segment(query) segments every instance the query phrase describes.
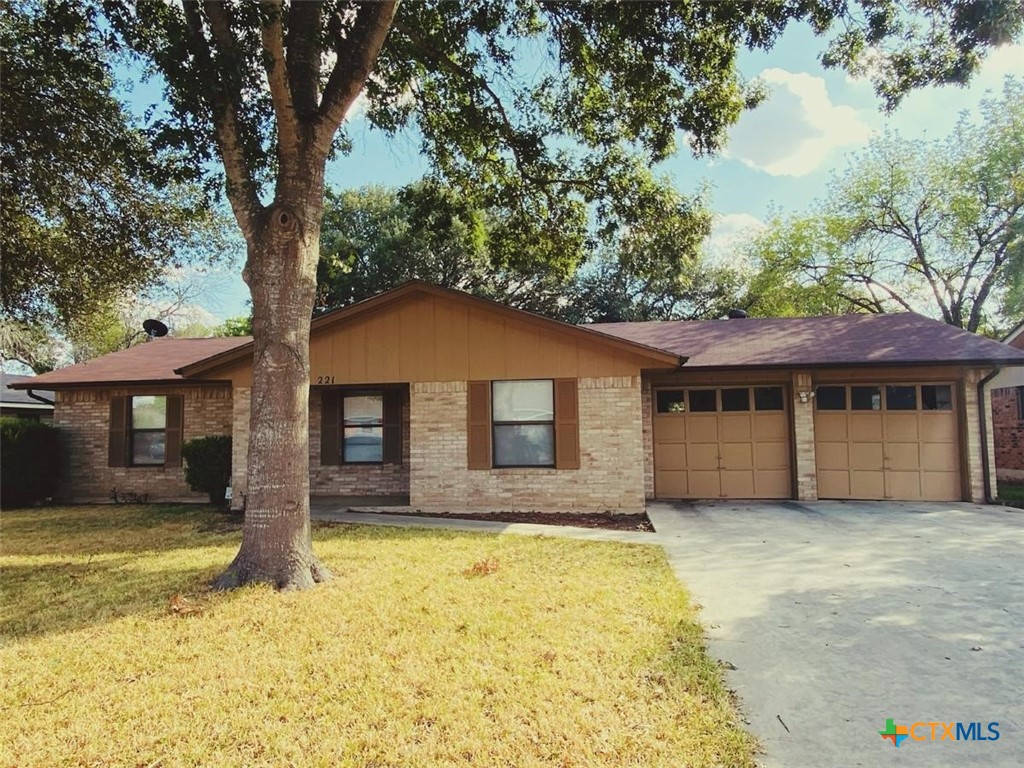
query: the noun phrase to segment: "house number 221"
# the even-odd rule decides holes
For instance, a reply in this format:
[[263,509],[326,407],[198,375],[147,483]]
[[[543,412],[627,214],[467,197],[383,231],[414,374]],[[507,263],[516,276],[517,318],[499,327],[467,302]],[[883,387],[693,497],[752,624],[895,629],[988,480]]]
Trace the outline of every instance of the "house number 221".
[[317,376],[317,384],[335,384],[335,378],[332,374],[331,376]]

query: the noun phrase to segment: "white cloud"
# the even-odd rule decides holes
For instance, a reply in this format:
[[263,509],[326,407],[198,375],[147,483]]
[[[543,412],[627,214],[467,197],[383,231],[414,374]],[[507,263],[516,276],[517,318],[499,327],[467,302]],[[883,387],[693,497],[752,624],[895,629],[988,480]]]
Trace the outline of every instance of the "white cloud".
[[748,213],[735,213],[716,215],[710,236],[704,245],[704,256],[709,266],[738,266],[742,260],[743,244],[767,226],[762,220]]
[[764,104],[743,116],[731,132],[726,156],[737,159],[749,167],[760,170],[774,176],[804,176],[818,169],[835,150],[863,144],[873,132],[853,107],[832,104],[824,79],[805,73],[794,73],[774,67],[763,71],[758,77],[771,88],[771,94]]

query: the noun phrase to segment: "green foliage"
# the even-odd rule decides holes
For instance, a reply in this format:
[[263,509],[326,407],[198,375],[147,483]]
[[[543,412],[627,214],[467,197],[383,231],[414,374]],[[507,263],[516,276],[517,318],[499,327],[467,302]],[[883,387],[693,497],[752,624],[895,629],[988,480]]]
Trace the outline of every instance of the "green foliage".
[[66,2],[25,3],[2,2],[0,48],[3,52],[2,109],[0,113],[0,211],[0,248],[4,255],[0,272],[0,298],[4,312],[20,322],[63,327],[104,307],[110,300],[162,281],[164,269],[194,259],[212,259],[222,247],[222,222],[204,207],[204,197],[189,181],[195,171],[168,154],[155,151],[117,97],[112,68],[112,42],[89,5]]
[[185,462],[185,478],[192,490],[208,493],[211,504],[220,504],[224,502],[227,488],[231,480],[231,466],[232,438],[228,436],[208,436],[184,442],[182,446],[182,456]]
[[910,141],[891,133],[874,139],[865,151],[851,160],[849,170],[833,179],[826,199],[806,214],[776,219],[749,249],[758,272],[751,285],[751,305],[761,314],[813,314],[849,311],[925,311],[966,330],[993,333],[1024,318],[1021,299],[1022,217],[1024,210],[1024,83],[1008,78],[1001,97],[983,101],[977,122],[965,114],[949,137],[932,141]]
[[230,337],[240,337],[252,335],[252,315],[227,318],[217,331],[216,335]]
[[31,505],[52,495],[59,477],[61,454],[58,429],[48,424],[12,417],[0,417],[0,500],[5,508]]
[[510,225],[506,211],[477,207],[476,202],[430,180],[395,190],[379,187],[327,193],[321,239],[321,259],[318,270],[318,307],[324,310],[362,300],[414,278],[500,300],[517,307],[550,314],[557,312],[557,302],[586,252],[580,231],[563,232],[538,231],[529,220]]
[[[323,311],[358,301],[417,278],[491,298],[513,306],[573,322],[620,319],[666,319],[670,317],[696,317],[716,313],[730,294],[729,286],[737,280],[730,270],[709,268],[697,259],[700,243],[709,232],[711,217],[701,197],[690,199],[679,195],[667,182],[650,179],[627,222],[605,232],[595,230],[569,241],[521,225],[509,226],[507,211],[477,207],[473,201],[430,179],[396,190],[379,187],[328,193],[321,236],[321,259],[318,270],[318,305]],[[599,263],[591,264],[592,248],[601,242]]]

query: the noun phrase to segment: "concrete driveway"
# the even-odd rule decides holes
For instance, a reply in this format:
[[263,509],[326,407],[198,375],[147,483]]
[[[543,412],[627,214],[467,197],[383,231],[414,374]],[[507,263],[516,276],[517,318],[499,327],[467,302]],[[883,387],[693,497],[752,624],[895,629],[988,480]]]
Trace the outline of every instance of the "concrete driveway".
[[[765,766],[824,768],[838,766],[1024,766],[1024,511],[964,504],[832,502],[728,503],[653,503],[648,512],[676,572],[702,606],[712,653],[725,663],[728,680],[765,751]],[[897,748],[879,735],[889,718],[906,727],[916,722],[980,722],[983,736],[990,721],[998,722],[998,741],[943,740],[940,725],[932,742],[929,725],[914,730],[925,741],[906,740]]]

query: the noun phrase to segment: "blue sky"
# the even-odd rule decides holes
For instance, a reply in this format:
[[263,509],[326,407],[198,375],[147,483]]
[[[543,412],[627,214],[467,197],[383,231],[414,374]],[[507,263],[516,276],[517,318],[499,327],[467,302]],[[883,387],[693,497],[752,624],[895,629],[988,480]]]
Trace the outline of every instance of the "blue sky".
[[[927,88],[910,94],[895,112],[885,116],[868,80],[855,80],[842,71],[824,70],[816,59],[823,44],[808,29],[793,27],[771,52],[743,53],[739,65],[745,78],[761,77],[771,88],[771,97],[757,109],[745,114],[732,130],[726,151],[713,158],[692,158],[685,150],[657,168],[684,192],[693,192],[706,182],[712,189],[712,208],[720,215],[708,248],[719,258],[728,259],[740,237],[766,220],[772,211],[799,212],[824,194],[830,175],[848,166],[852,154],[863,148],[873,134],[892,129],[909,138],[941,138],[949,133],[962,112],[973,112],[986,93],[998,93],[1007,74],[1024,78],[1024,45],[1007,46],[992,53],[969,87]],[[389,140],[355,114],[348,125],[355,149],[328,167],[328,184],[342,189],[370,184],[401,185],[422,177],[428,167],[413,133]],[[246,313],[247,288],[234,272],[225,276],[201,303],[211,313],[220,318]]]

